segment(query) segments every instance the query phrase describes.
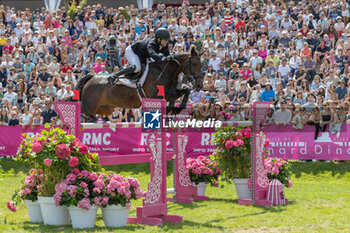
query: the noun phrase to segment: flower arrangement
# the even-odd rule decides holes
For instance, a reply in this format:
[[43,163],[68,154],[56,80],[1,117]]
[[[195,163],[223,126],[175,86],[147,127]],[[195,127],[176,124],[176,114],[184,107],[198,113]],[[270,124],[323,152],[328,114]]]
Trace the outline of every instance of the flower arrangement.
[[143,192],[140,187],[140,183],[136,178],[128,177],[122,178],[124,177],[118,174],[110,173],[108,174],[101,174],[98,179],[94,182],[95,188],[94,187],[95,192],[100,193],[100,196],[94,200],[95,205],[100,205],[104,207],[108,205],[120,205],[129,209],[131,208],[131,200],[136,200],[141,198],[145,196],[147,192]]
[[80,208],[88,210],[92,206],[94,202],[94,198],[99,196],[100,193],[94,192],[94,182],[98,179],[98,175],[95,173],[91,173],[86,170],[80,171],[75,167],[66,177],[66,178],[56,185],[55,188],[56,192],[54,196],[55,204],[56,206],[61,205],[69,207],[70,206],[77,206]]
[[23,139],[17,154],[17,160],[29,163],[30,166],[38,170],[42,170],[43,173],[40,179],[39,191],[42,196],[53,196],[55,193],[55,185],[63,179],[74,169],[92,171],[98,171],[101,167],[99,160],[98,155],[94,153],[90,153],[88,147],[80,142],[80,140],[73,135],[66,135],[65,131],[59,128],[51,128],[47,123],[44,127],[48,130],[42,130],[40,134],[33,136],[27,134],[23,134]]
[[275,179],[279,180],[284,186],[289,188],[292,187],[292,182],[290,176],[291,173],[290,170],[291,165],[287,161],[282,159],[283,158],[274,158],[266,157],[264,161],[264,165],[266,172],[267,170],[267,175],[270,181],[274,180]]
[[219,183],[218,179],[221,172],[217,165],[215,161],[210,160],[209,157],[201,156],[195,159],[193,158],[188,158],[186,161],[186,168],[188,169],[190,178],[192,182],[193,182],[197,185],[201,182],[208,184],[212,185],[210,186],[218,187]]
[[[224,176],[224,180],[230,182],[234,178],[250,178],[251,158],[251,127],[223,127],[214,134],[213,142],[215,143],[216,147],[214,154],[209,157],[215,161],[222,172]],[[268,152],[266,148],[270,142],[267,139],[264,150],[267,154]]]
[[80,172],[78,169],[73,169],[72,171],[66,178],[56,185],[56,193],[54,196],[55,204],[63,206],[77,206],[80,208],[87,210],[93,205],[106,207],[108,205],[119,204],[125,207],[131,208],[130,201],[142,198],[146,194],[140,189],[140,184],[137,179],[129,177],[124,178],[120,175],[116,175],[112,173],[108,174],[100,174],[99,176],[95,173],[91,173],[85,170]]
[[34,169],[29,170],[29,175],[25,177],[19,190],[16,190],[12,197],[12,201],[7,202],[7,206],[11,211],[15,212],[16,210],[15,205],[17,205],[23,200],[37,201],[38,198],[39,188],[41,177],[43,175],[41,170],[38,171]]

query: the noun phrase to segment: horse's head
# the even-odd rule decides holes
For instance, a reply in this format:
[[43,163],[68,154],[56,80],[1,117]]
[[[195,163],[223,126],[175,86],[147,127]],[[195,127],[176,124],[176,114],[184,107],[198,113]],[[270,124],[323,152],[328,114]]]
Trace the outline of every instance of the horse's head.
[[200,59],[201,55],[202,54],[197,53],[197,52],[194,46],[192,46],[189,52],[188,59],[187,59],[183,69],[183,72],[187,77],[193,84],[194,89],[198,90],[202,89],[203,85],[202,67]]

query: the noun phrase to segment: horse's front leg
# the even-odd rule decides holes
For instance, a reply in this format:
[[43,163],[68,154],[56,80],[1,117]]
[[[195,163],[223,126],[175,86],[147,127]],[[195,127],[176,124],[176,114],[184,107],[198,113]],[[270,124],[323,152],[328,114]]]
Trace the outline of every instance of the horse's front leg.
[[184,95],[184,96],[181,103],[180,104],[179,109],[180,107],[180,111],[181,110],[185,109],[188,101],[191,90],[189,88],[185,88],[185,89],[180,90],[180,96]]
[[167,115],[168,114],[173,111],[174,111],[175,105],[175,99],[171,98],[173,99],[169,100],[169,106],[168,104],[166,111],[167,111]]

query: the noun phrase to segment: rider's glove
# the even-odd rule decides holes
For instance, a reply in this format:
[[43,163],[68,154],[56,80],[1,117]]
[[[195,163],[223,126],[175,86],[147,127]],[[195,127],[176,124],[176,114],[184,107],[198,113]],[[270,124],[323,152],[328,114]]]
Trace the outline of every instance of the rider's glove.
[[167,60],[173,60],[174,58],[174,54],[171,54],[167,56]]

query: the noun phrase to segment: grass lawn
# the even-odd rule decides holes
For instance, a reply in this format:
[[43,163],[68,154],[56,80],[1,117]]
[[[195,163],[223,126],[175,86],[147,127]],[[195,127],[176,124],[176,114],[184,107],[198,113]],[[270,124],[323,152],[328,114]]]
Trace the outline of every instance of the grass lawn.
[[[95,228],[91,230],[81,230],[80,232],[175,232],[297,232],[350,232],[350,162],[338,163],[311,162],[307,163],[292,162],[293,178],[293,187],[285,190],[286,196],[290,202],[287,206],[279,206],[270,208],[247,206],[241,206],[237,204],[237,198],[233,184],[227,184],[222,188],[207,188],[207,195],[216,199],[205,202],[196,202],[192,204],[184,204],[168,203],[169,213],[183,216],[184,223],[166,223],[162,226],[153,226],[131,225],[121,229],[104,227],[101,211],[99,209]],[[29,222],[24,204],[19,205],[17,213],[12,213],[7,209],[6,204],[29,168],[23,164],[18,164],[10,159],[0,159],[0,232],[79,232],[69,227],[53,227],[40,224],[33,224]],[[119,172],[123,175],[133,176],[139,179],[145,191],[149,180],[149,164],[144,164],[109,166],[105,169]],[[136,206],[141,205],[141,201],[134,202],[129,216],[136,216]],[[172,187],[172,173],[168,170],[168,187]],[[170,163],[167,168],[171,169]],[[7,223],[3,223],[5,218]]]

